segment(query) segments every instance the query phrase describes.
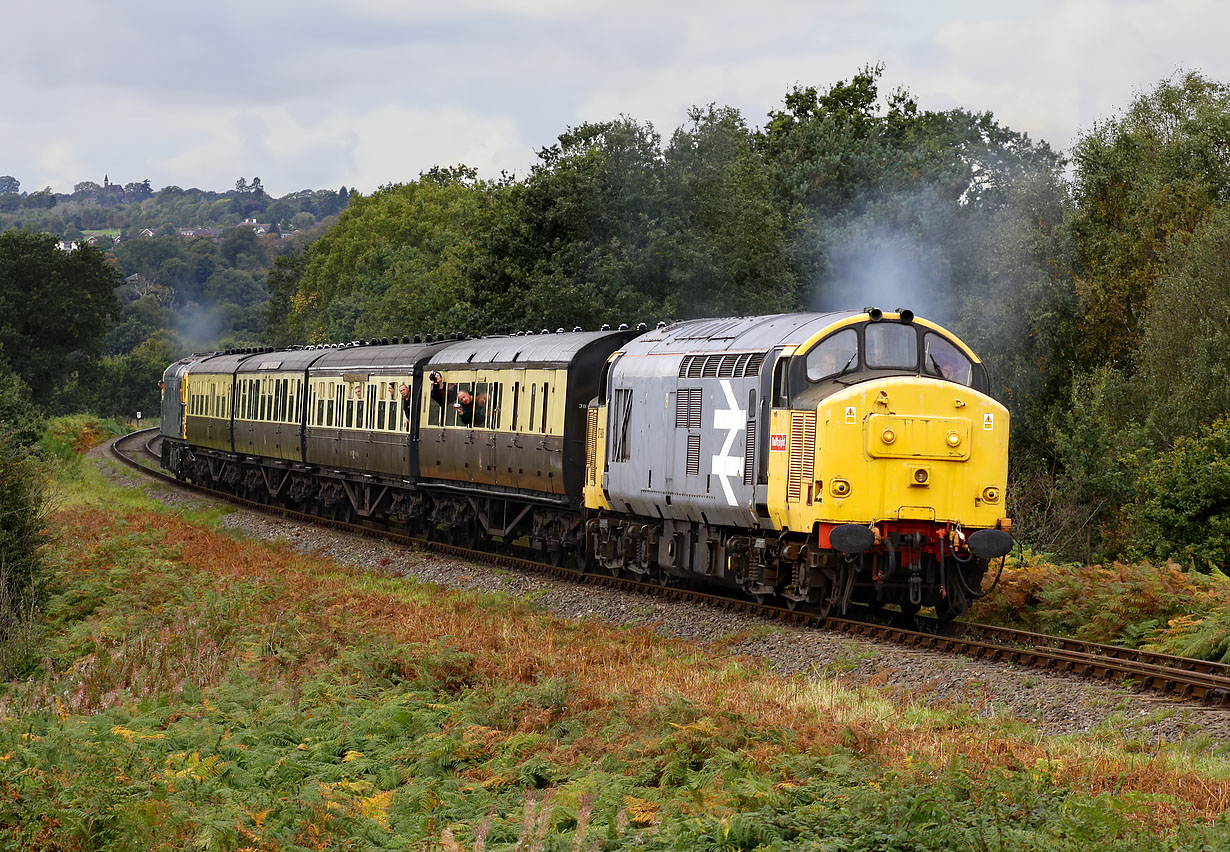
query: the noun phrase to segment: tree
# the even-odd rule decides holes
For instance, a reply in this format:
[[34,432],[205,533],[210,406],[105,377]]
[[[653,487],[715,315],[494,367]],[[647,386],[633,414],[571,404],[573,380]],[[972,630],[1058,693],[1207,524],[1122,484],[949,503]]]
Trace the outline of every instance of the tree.
[[1071,224],[1077,250],[1079,286],[1084,314],[1082,359],[1089,364],[1127,364],[1136,345],[1153,289],[1164,268],[1164,256],[1173,244],[1187,242],[1216,205],[1230,200],[1230,160],[1224,154],[1230,146],[1230,88],[1191,72],[1176,80],[1167,80],[1135,100],[1121,118],[1099,124],[1074,146],[1076,207]]
[[475,250],[475,235],[490,223],[495,187],[478,179],[472,169],[459,168],[428,172],[414,183],[385,187],[367,198],[360,198],[342,214],[337,225],[309,248],[301,273],[296,261],[286,261],[278,275],[286,274],[272,295],[275,305],[290,299],[291,310],[285,334],[295,340],[351,339],[357,336],[402,334],[447,320],[456,329],[474,323],[467,270]]
[[27,195],[23,198],[22,207],[29,209],[49,209],[55,206],[58,202],[57,197],[50,187],[45,187],[43,190]]
[[220,252],[222,257],[230,266],[240,266],[240,256],[245,255],[254,258],[260,258],[261,252],[258,237],[250,226],[242,225],[228,230],[222,234]]
[[46,593],[46,569],[42,546],[46,540],[45,523],[45,486],[43,477],[32,462],[29,452],[9,434],[0,432],[0,676],[6,680],[20,675],[32,656],[28,647],[23,647],[23,633],[30,629]]
[[9,194],[16,194],[20,192],[20,181],[10,175],[0,175],[0,195]]
[[269,297],[263,340],[275,346],[287,346],[298,342],[293,333],[289,321],[294,311],[294,298],[307,267],[307,252],[294,252],[276,258],[266,280]]
[[100,251],[86,246],[70,252],[60,251],[56,238],[46,234],[29,234],[12,231],[0,234],[0,353],[11,369],[30,387],[35,402],[51,399],[60,383],[84,360],[98,353],[111,319],[118,313],[119,307],[113,291],[122,281]]
[[1157,444],[1168,445],[1181,436],[1190,436],[1219,415],[1230,412],[1230,203],[1211,208],[1205,221],[1188,240],[1176,244],[1163,256],[1161,269],[1144,316],[1140,344],[1133,359],[1138,368],[1132,385],[1135,407]]
[[74,185],[73,196],[74,200],[92,203],[96,203],[103,187],[92,181],[83,181]]

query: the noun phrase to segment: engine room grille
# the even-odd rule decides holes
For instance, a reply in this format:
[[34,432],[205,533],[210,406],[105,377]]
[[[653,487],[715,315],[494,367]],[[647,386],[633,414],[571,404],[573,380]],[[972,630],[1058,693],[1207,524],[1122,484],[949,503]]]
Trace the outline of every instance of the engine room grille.
[[587,413],[586,453],[587,478],[589,486],[594,486],[596,482],[596,450],[598,419],[598,408],[590,407]]
[[757,375],[764,360],[764,352],[748,352],[746,353],[727,353],[704,355],[686,355],[680,363],[679,378],[747,377]]
[[699,435],[688,435],[687,439],[686,462],[686,474],[690,476],[699,476],[700,470],[700,452],[701,440]]
[[804,482],[810,483],[814,477],[815,438],[816,432],[816,414],[812,412],[791,412],[789,457],[786,502],[800,502]]
[[687,388],[677,390],[676,401],[676,428],[700,429],[702,422],[702,407],[703,393],[701,388]]
[[751,487],[754,483],[754,466],[755,454],[756,420],[748,420],[746,429],[745,450],[743,480],[743,485]]

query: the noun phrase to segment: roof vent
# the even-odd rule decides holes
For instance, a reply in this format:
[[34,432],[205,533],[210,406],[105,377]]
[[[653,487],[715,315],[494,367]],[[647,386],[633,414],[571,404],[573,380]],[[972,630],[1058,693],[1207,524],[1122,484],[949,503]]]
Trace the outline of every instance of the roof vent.
[[[417,344],[421,343],[421,334],[415,334],[410,342]],[[404,342],[407,338],[403,338]]]
[[610,329],[610,325],[605,323],[601,326],[600,330],[603,331],[609,331]]
[[656,328],[659,330],[665,329],[667,327],[667,323],[664,321],[658,321]]
[[557,329],[556,334],[560,334],[564,333],[565,329],[561,327]]
[[572,329],[574,333],[583,331],[582,330],[581,326],[576,326]]
[[618,330],[620,331],[624,331],[628,330],[628,325],[625,323],[621,323],[619,326]]
[[639,332],[643,332],[646,331],[647,327],[646,323],[641,322],[637,324],[636,330]]
[[550,334],[550,333],[549,329],[545,328],[541,330],[541,334]]

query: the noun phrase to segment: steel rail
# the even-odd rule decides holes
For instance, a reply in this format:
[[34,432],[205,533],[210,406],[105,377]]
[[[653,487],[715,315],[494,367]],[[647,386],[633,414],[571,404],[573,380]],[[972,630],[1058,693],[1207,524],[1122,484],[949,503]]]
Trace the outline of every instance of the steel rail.
[[1139,690],[1152,690],[1181,700],[1198,701],[1218,707],[1230,707],[1230,665],[996,626],[961,622],[941,628],[933,619],[916,619],[916,625],[931,625],[931,630],[917,630],[889,624],[821,615],[674,585],[663,585],[547,564],[506,551],[480,550],[419,538],[373,523],[363,524],[332,520],[243,498],[179,479],[152,465],[143,464],[119,446],[153,432],[137,451],[160,464],[160,454],[152,448],[160,438],[154,428],[115,438],[109,445],[113,457],[152,478],[262,512],[371,537],[375,537],[447,555],[593,585],[705,605],[811,628],[824,628],[859,637],[1049,671],[1134,684]]

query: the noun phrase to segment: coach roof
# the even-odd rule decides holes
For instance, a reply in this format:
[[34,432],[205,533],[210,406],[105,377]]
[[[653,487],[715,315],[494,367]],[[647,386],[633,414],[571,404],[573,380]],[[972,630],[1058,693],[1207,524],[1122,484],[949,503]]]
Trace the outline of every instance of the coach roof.
[[633,333],[626,331],[593,331],[548,334],[487,337],[455,342],[431,358],[431,367],[458,369],[473,368],[494,365],[544,366],[548,365],[565,366],[570,364],[589,346],[618,336],[629,337]]

